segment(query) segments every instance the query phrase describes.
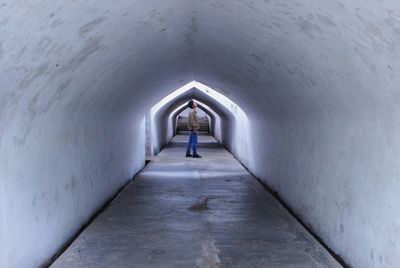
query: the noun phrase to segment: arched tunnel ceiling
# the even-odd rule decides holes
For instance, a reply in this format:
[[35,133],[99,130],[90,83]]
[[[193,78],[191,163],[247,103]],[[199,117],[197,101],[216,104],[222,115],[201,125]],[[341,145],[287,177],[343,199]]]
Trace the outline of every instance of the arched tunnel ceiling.
[[[388,89],[399,83],[392,70],[394,66],[398,66],[399,49],[396,45],[399,41],[399,2],[387,1],[383,4],[372,1],[353,1],[349,2],[331,1],[257,1],[250,3],[243,1],[226,3],[205,1],[197,3],[198,11],[199,22],[196,38],[196,79],[200,81],[205,80],[211,87],[219,88],[222,83],[231,84],[223,88],[233,90],[231,98],[246,110],[248,103],[255,103],[252,108],[270,106],[276,111],[281,111],[295,115],[320,111],[330,113],[350,112],[357,113],[356,107],[366,110],[368,104],[390,101],[379,94],[382,88]],[[238,87],[243,90],[237,92]]]
[[[27,4],[13,1],[4,1],[2,9],[3,16],[0,27],[3,40],[1,45],[2,97],[2,114],[13,115],[4,108],[22,100],[26,102],[38,100],[36,110],[59,109],[106,112],[117,107],[122,110],[133,109],[131,104],[136,98],[150,106],[159,96],[194,79],[205,83],[227,95],[249,113],[268,102],[269,112],[304,112],[324,109],[330,112],[337,107],[351,109],[356,104],[387,102],[391,91],[400,79],[394,72],[400,67],[398,62],[399,24],[399,3],[395,1],[353,1],[349,2],[333,1],[196,1],[171,0],[167,1],[119,1],[117,5],[99,1],[76,1],[66,4],[62,1],[38,1]],[[388,94],[379,94],[382,88],[388,90]]]

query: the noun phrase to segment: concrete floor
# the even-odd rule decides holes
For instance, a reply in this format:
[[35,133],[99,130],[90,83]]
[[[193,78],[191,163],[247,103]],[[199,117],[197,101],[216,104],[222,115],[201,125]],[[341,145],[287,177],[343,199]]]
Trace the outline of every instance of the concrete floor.
[[53,268],[70,267],[261,267],[341,267],[327,251],[250,175],[233,156],[208,136],[200,136],[199,153],[203,155],[203,159],[184,158],[186,136],[177,136],[120,194],[99,217],[94,220],[52,266]]

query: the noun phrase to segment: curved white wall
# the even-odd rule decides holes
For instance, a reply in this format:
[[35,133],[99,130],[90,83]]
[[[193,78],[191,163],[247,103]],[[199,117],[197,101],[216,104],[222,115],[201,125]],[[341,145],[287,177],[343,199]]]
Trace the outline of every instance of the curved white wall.
[[[248,134],[232,139],[221,134],[228,146],[250,170],[275,190],[322,239],[350,265],[356,267],[396,267],[400,262],[400,243],[398,239],[400,227],[400,179],[399,143],[400,125],[399,91],[400,77],[396,74],[400,68],[400,2],[395,0],[356,0],[286,1],[170,0],[161,2],[156,0],[84,1],[38,0],[27,2],[6,0],[1,3],[0,36],[0,204],[0,267],[34,267],[44,263],[89,217],[99,206],[140,169],[144,160],[144,115],[161,97],[194,80],[208,85],[229,98],[242,108],[249,121]],[[233,141],[242,139],[249,143],[245,149]]]

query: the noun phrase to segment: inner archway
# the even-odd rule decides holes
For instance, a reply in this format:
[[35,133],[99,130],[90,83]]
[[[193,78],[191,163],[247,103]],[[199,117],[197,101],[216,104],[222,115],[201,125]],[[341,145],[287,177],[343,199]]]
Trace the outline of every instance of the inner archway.
[[196,99],[203,108],[210,111],[210,115],[216,119],[211,121],[216,124],[212,129],[217,130],[212,132],[215,137],[239,159],[246,165],[249,160],[250,145],[248,132],[249,128],[249,122],[245,113],[236,103],[217,91],[197,81],[193,81],[174,91],[165,97],[152,107],[146,116],[147,121],[146,126],[147,139],[146,144],[151,144],[151,150],[146,150],[152,155],[157,155],[160,150],[170,141],[175,132],[174,127],[176,123],[173,118],[176,116],[176,111],[182,109],[189,100]]
[[[194,99],[200,108],[206,113],[209,119],[210,123],[210,134],[214,137],[219,141],[221,141],[221,119],[219,115],[207,105],[198,100]],[[179,113],[188,108],[186,103],[184,103],[174,111],[171,114],[169,119],[167,120],[172,120],[172,126],[176,126],[177,124],[177,117]]]

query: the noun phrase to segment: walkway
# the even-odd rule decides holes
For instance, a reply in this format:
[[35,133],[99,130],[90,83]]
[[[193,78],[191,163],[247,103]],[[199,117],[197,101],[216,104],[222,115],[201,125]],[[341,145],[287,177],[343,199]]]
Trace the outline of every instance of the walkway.
[[208,136],[200,136],[200,149],[203,159],[184,158],[186,137],[177,136],[121,193],[109,206],[73,243],[53,265],[54,268],[67,267],[175,267],[296,267],[341,267],[317,241],[267,192],[258,183],[228,152]]

